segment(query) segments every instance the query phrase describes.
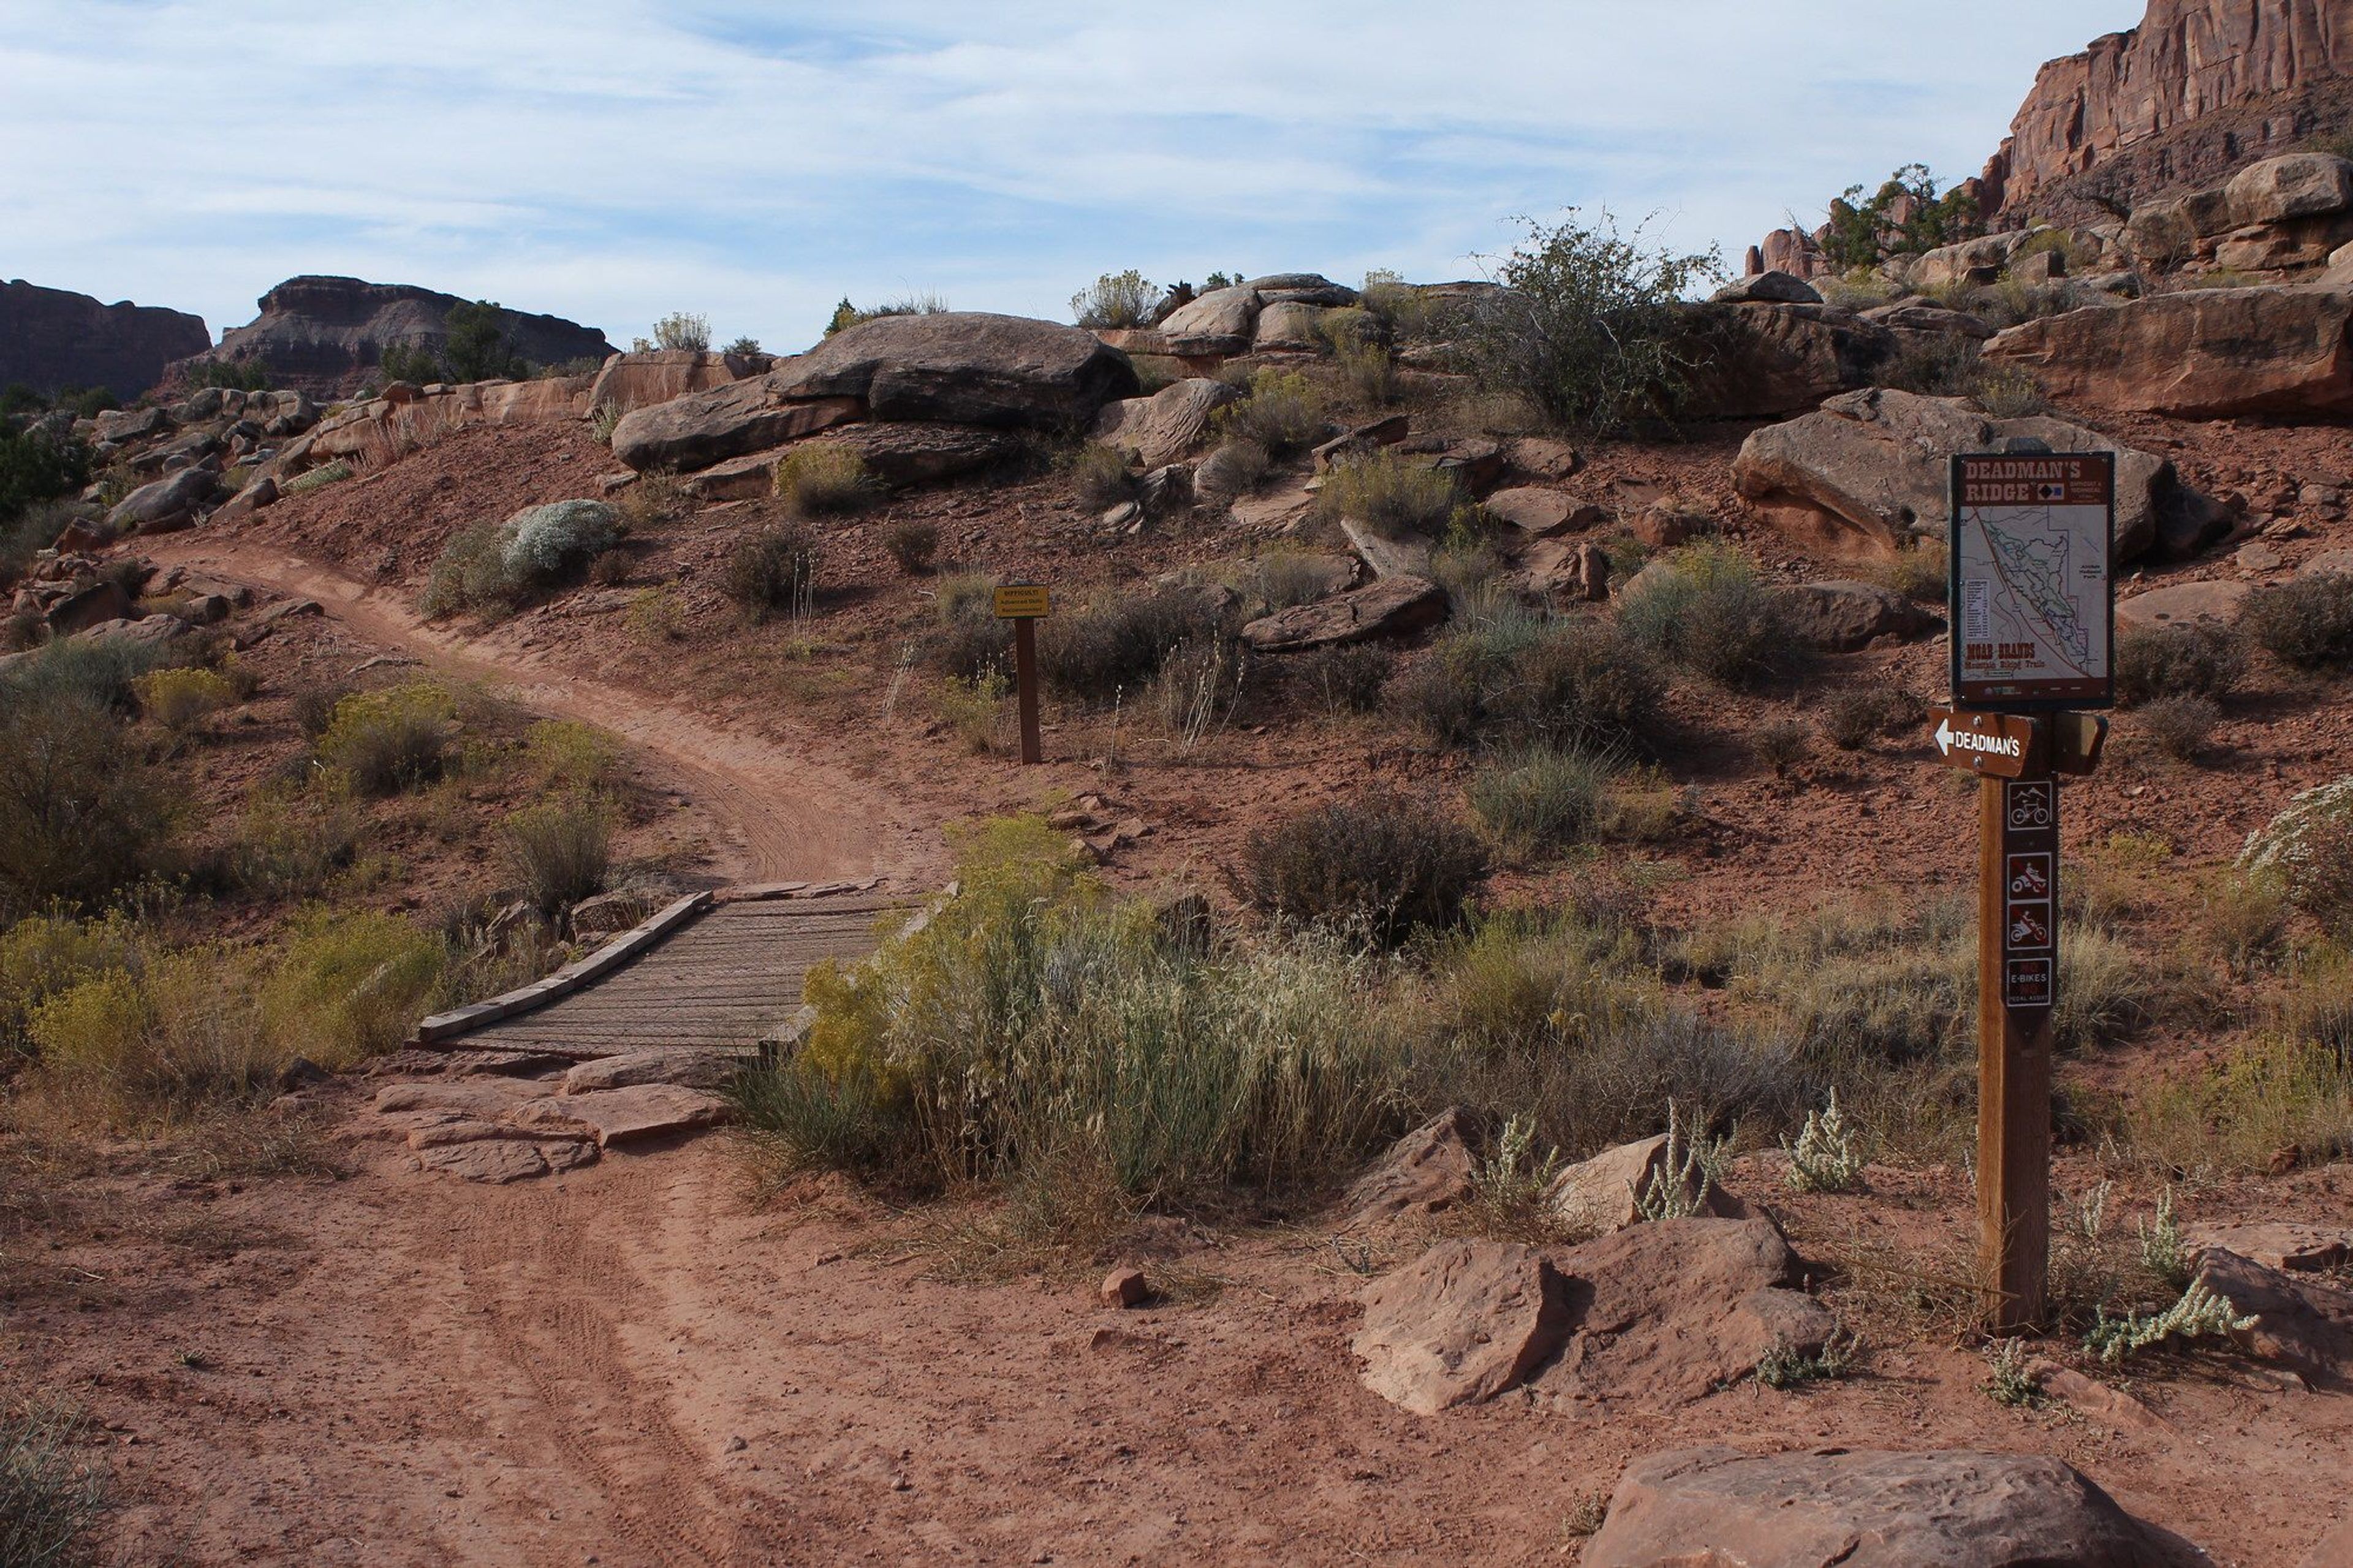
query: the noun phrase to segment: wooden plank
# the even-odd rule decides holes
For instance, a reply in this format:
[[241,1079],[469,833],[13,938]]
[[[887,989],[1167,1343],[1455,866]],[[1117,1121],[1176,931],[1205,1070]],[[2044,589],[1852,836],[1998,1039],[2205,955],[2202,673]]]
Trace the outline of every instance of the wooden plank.
[[418,1025],[414,1042],[426,1045],[461,1037],[489,1022],[497,1021],[541,1006],[607,973],[657,944],[679,926],[695,919],[711,905],[711,894],[702,891],[680,900],[583,960],[533,984],[453,1012],[427,1018]]

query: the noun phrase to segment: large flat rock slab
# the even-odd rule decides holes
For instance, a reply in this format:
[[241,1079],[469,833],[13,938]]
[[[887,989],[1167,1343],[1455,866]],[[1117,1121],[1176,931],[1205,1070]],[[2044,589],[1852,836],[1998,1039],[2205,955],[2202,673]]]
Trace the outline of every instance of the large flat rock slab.
[[666,1083],[647,1083],[628,1087],[536,1099],[518,1108],[511,1118],[517,1126],[577,1132],[592,1139],[600,1147],[696,1131],[717,1124],[726,1119],[730,1107],[725,1100],[712,1093]]

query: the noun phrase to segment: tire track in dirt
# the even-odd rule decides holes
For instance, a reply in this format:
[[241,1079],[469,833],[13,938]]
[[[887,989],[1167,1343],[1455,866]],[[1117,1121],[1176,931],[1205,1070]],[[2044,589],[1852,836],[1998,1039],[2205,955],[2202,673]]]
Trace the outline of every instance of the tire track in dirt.
[[358,638],[410,654],[441,673],[501,688],[512,700],[534,712],[591,723],[617,734],[659,761],[659,769],[738,838],[713,870],[735,881],[844,878],[929,869],[915,827],[886,810],[881,791],[808,754],[623,686],[573,672],[541,652],[512,646],[494,634],[475,639],[428,623],[403,600],[329,568],[271,550],[219,540],[159,540],[151,559],[253,588],[311,599]]
[[[741,1500],[713,1478],[697,1447],[671,1420],[662,1389],[640,1387],[620,1325],[643,1316],[649,1304],[610,1234],[594,1237],[569,1193],[552,1190],[500,1194],[495,1202],[467,1205],[456,1238],[459,1274],[476,1319],[520,1384],[530,1390],[560,1461],[575,1476],[593,1484],[609,1506],[605,1521],[614,1535],[659,1568],[720,1568],[747,1560]],[[627,1199],[601,1204],[592,1217],[601,1231],[642,1227],[634,1187]]]

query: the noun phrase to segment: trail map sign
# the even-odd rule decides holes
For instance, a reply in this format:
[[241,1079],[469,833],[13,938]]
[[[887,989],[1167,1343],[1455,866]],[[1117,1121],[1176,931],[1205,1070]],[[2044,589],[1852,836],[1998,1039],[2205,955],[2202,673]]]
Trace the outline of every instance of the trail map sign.
[[2110,706],[2114,699],[2111,663],[2114,617],[2113,556],[2116,480],[2114,455],[2104,453],[1959,455],[1951,459],[1951,528],[1952,689],[1956,706],[2018,710]]

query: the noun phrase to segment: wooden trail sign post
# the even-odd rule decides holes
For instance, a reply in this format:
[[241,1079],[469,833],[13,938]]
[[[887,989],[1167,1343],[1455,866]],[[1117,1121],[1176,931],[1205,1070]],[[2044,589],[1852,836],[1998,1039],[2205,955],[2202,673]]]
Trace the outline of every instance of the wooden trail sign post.
[[1009,584],[995,589],[994,605],[996,616],[1014,622],[1017,696],[1021,763],[1042,763],[1034,622],[1050,613],[1049,590],[1040,584]]
[[1950,481],[1952,706],[1931,712],[1941,762],[1979,776],[1978,1129],[1977,1171],[1981,1267],[1992,1326],[2007,1332],[2039,1321],[2044,1310],[2049,1255],[2052,1061],[2058,960],[2060,774],[2091,773],[2106,733],[2104,719],[2062,710],[2112,705],[2114,458],[2108,454],[2017,452],[1955,457]]

